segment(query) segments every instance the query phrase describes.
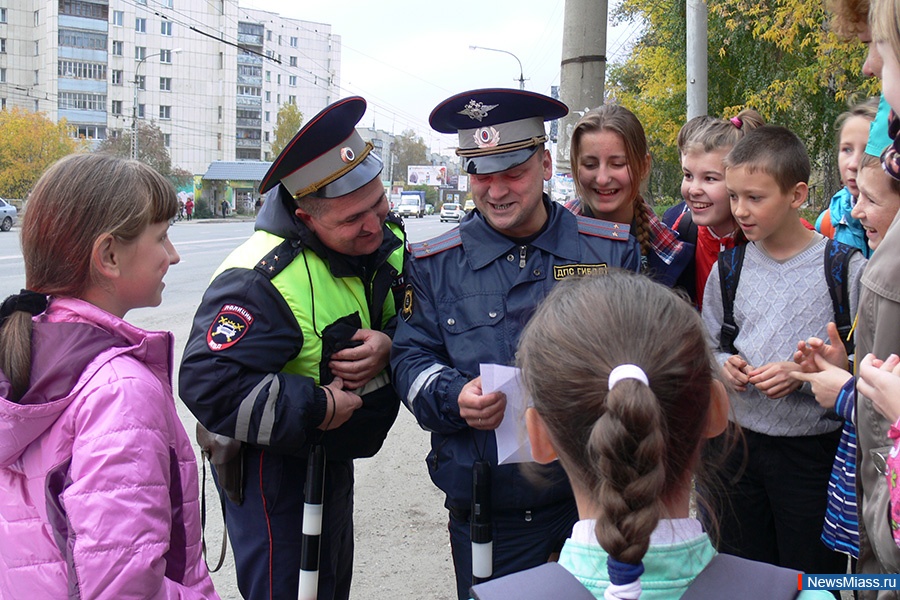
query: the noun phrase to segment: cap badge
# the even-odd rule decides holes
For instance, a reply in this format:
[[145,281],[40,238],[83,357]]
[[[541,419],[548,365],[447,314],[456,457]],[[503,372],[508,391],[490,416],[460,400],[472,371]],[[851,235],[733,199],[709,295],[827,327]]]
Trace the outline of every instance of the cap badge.
[[463,110],[459,111],[458,114],[466,115],[472,119],[480,122],[484,118],[489,114],[487,113],[499,105],[486,105],[473,99],[468,102],[468,103]]
[[473,135],[474,140],[476,145],[480,148],[492,147],[497,146],[500,140],[500,133],[493,127],[482,127],[477,129]]
[[355,154],[351,147],[344,147],[340,149],[340,154],[341,160],[345,163],[351,163],[355,158]]

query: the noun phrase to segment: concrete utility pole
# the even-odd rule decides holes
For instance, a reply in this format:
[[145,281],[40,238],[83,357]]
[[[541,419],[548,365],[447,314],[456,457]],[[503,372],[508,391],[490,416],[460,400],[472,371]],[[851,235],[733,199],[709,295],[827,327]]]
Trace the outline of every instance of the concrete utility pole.
[[559,121],[557,153],[557,172],[568,173],[572,170],[569,159],[571,131],[586,109],[595,108],[603,103],[605,78],[608,10],[608,0],[566,0],[565,7],[560,87],[560,98],[570,109],[569,114]]
[[686,66],[687,84],[686,88],[687,112],[687,120],[697,116],[706,115],[708,111],[708,9],[706,0],[686,0]]

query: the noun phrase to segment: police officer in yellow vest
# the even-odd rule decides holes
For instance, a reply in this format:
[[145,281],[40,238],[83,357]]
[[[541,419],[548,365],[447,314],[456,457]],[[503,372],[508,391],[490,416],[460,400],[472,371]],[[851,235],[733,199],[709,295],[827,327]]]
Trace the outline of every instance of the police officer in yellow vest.
[[389,381],[388,362],[403,274],[405,238],[400,221],[392,216],[381,180],[382,162],[354,130],[367,105],[361,97],[350,97],[330,105],[303,127],[277,158],[260,184],[260,193],[267,193],[252,236],[232,253],[216,271],[196,314],[180,370],[179,395],[206,429],[242,442],[238,485],[226,484],[220,470],[216,479],[225,503],[227,528],[234,553],[240,592],[245,599],[297,598],[307,454],[312,444],[323,443],[327,456],[318,586],[318,599],[348,599],[353,555],[353,459],[376,454],[397,414],[399,401]]

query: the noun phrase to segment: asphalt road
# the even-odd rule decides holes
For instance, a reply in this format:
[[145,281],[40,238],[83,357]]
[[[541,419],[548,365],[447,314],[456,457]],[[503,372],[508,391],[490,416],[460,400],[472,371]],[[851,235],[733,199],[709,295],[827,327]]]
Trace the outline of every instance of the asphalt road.
[[[375,457],[356,461],[355,528],[356,545],[352,599],[359,600],[378,597],[404,599],[410,598],[451,599],[455,594],[443,496],[430,482],[424,462],[429,443],[427,434],[419,428],[409,413],[401,407],[400,414],[382,449]],[[180,263],[169,269],[161,306],[130,311],[126,318],[135,325],[152,330],[171,330],[175,336],[175,366],[179,364],[196,307],[213,272],[229,252],[252,234],[253,222],[233,219],[213,219],[177,223],[170,230],[170,236],[181,257]],[[0,235],[0,300],[24,287],[24,267],[19,246],[19,227]],[[407,219],[407,230],[412,241],[427,239],[453,227],[454,223],[440,223],[437,214],[420,219]],[[223,569],[212,576],[222,599],[237,600],[241,597],[237,589],[230,548]],[[223,529],[215,495],[207,490],[207,503],[209,507],[208,546],[217,557]],[[192,439],[196,421],[182,403],[177,409]]]

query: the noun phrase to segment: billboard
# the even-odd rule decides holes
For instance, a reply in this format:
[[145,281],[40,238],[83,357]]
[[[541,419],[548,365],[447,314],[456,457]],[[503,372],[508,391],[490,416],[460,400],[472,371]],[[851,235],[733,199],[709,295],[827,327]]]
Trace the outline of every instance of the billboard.
[[421,166],[410,165],[408,168],[407,181],[409,185],[428,185],[437,187],[445,184],[447,175],[446,167],[429,165]]

